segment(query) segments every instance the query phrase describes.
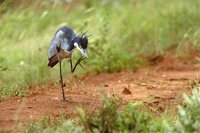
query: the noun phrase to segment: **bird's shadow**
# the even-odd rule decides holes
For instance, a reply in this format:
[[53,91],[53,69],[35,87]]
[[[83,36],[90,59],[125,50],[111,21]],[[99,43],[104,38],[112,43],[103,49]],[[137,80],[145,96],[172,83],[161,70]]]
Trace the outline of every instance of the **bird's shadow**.
[[67,99],[60,99],[59,102],[66,103],[80,103],[78,101],[74,101],[74,100],[70,98],[65,98]]

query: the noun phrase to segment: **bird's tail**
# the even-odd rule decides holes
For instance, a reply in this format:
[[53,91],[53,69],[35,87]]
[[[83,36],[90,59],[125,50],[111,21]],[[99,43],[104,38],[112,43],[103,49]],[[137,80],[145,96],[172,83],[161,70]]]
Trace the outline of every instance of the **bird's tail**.
[[58,61],[54,62],[50,62],[49,61],[48,66],[52,68],[58,63]]
[[54,57],[49,58],[49,61],[48,66],[52,68],[59,62],[57,58],[55,57],[57,56],[52,56]]

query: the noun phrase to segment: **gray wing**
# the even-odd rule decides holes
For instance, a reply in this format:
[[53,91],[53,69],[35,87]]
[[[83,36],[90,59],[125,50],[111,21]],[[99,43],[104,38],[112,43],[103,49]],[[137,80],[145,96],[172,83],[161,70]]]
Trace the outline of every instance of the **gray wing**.
[[[69,51],[68,53],[66,49],[68,49],[68,43],[67,39],[57,38],[59,37],[54,37],[51,41],[48,53],[48,59],[49,61],[48,66],[53,67],[58,63],[58,55],[59,53],[59,56],[61,60],[70,56],[71,53]],[[62,49],[58,52],[60,53],[57,52],[57,47],[58,47],[61,46],[60,48]]]
[[64,38],[66,38],[70,43],[75,36],[76,38],[76,33],[75,32],[72,28],[65,26],[64,26],[61,28],[59,29],[64,32],[64,36],[63,34]]
[[60,28],[55,34],[52,40],[51,41],[48,53],[48,57],[49,59],[57,53],[57,46],[61,46],[61,50],[62,49],[67,52],[70,47],[71,43],[72,40],[74,40],[72,39],[76,37],[75,31],[72,29],[66,26],[65,26],[61,28]]
[[53,38],[50,43],[50,48],[49,46],[48,54],[49,64],[52,64],[53,62],[54,65],[58,63],[55,62],[58,62],[56,55],[57,55],[57,47],[61,46],[61,48],[63,51],[65,55],[66,56],[61,57],[63,60],[63,58],[67,58],[67,54],[69,57],[69,52],[71,51],[67,50],[70,48],[71,42],[76,35],[73,29],[70,28],[66,26],[65,26],[61,28],[55,33],[55,34]]
[[54,37],[51,41],[50,46],[48,52],[48,59],[49,59],[55,55],[57,54],[57,46],[60,46],[61,42],[62,41],[58,38]]

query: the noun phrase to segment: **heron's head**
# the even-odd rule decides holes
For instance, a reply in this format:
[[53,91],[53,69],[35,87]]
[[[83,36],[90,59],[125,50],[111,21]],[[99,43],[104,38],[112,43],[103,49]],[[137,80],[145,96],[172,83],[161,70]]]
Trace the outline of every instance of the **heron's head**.
[[77,37],[77,41],[74,42],[74,46],[79,50],[84,57],[88,58],[87,52],[88,40],[88,36],[84,36],[85,32],[81,37]]

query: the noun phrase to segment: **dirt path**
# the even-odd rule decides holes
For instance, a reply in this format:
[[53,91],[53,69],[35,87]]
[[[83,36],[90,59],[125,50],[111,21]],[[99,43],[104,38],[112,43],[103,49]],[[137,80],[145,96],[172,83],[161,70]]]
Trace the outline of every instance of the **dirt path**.
[[144,69],[139,70],[136,72],[125,72],[110,74],[102,74],[95,76],[86,76],[82,78],[77,79],[69,86],[65,87],[66,96],[71,99],[71,102],[62,102],[61,99],[62,99],[60,87],[58,83],[48,83],[40,88],[38,87],[34,88],[30,95],[24,98],[15,97],[5,100],[0,101],[0,129],[7,130],[18,127],[19,128],[25,123],[32,121],[38,120],[42,117],[50,115],[57,116],[63,113],[70,117],[75,117],[75,111],[77,106],[81,106],[85,108],[89,113],[93,113],[98,108],[101,106],[99,99],[99,95],[102,93],[106,93],[110,96],[117,95],[123,99],[123,101],[143,101],[156,110],[161,112],[166,110],[169,108],[174,107],[182,101],[182,94],[191,92],[190,84],[192,80],[198,78],[199,69],[195,67],[190,64],[186,64],[174,61],[175,60],[169,61],[169,60],[161,63],[161,64]]

